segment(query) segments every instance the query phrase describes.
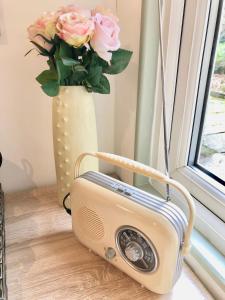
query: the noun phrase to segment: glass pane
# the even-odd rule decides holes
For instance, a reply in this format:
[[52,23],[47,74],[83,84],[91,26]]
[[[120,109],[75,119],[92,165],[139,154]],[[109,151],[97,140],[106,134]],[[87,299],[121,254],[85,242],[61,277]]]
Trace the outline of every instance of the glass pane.
[[210,91],[208,99],[203,131],[200,150],[197,163],[213,174],[220,178],[221,180],[225,181],[225,9],[223,9],[220,32],[216,52],[214,68],[210,86]]

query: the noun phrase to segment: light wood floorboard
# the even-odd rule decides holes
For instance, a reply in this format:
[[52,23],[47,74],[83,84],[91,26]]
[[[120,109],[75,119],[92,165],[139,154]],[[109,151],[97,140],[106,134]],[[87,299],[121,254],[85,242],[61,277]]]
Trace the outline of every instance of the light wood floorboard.
[[104,260],[96,255],[90,252],[76,240],[71,229],[71,219],[57,203],[56,192],[56,187],[50,186],[6,195],[6,239],[7,247],[6,251],[7,269],[7,280],[9,300],[112,300],[126,300],[130,299],[141,300],[157,300],[161,299],[166,300],[194,300],[213,299],[189,268],[185,266],[181,277],[171,293],[167,295],[161,296],[153,293],[140,286],[140,285]]

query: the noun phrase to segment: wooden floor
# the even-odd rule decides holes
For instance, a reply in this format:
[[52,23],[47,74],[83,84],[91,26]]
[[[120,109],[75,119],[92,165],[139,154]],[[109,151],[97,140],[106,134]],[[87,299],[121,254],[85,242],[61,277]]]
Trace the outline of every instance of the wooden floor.
[[47,188],[35,189],[28,191],[11,194],[6,196],[6,227],[7,247],[6,251],[7,267],[7,280],[9,300],[70,300],[74,299],[85,300],[127,300],[169,299],[178,300],[191,300],[212,299],[193,273],[186,266],[181,277],[171,293],[167,295],[161,296],[148,291],[140,285],[99,257],[91,253],[76,240],[71,230],[71,219],[57,203],[55,186]]

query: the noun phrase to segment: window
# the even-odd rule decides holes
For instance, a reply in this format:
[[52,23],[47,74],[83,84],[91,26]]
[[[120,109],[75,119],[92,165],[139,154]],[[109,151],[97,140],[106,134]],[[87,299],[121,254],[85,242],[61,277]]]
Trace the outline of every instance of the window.
[[[223,93],[223,82],[221,77],[222,68],[225,57],[223,45],[224,13],[222,0],[200,0],[196,1],[190,0],[183,1],[177,0],[168,0],[163,3],[170,3],[170,11],[164,9],[163,28],[164,55],[165,61],[165,77],[168,137],[170,142],[169,161],[170,176],[183,184],[189,191],[195,200],[197,213],[196,211],[195,229],[192,238],[193,249],[191,255],[187,258],[188,262],[218,300],[224,298],[225,288],[224,284],[225,278],[223,270],[225,266],[225,193],[224,178],[225,174],[224,157],[224,126],[225,116],[224,109],[225,101],[220,98]],[[162,118],[162,92],[159,63],[157,78],[153,124],[151,140],[150,165],[164,172],[166,167],[163,160],[164,154],[164,148]],[[175,191],[171,190],[169,196],[185,211],[183,200]],[[161,193],[165,193],[165,186],[157,182],[152,181],[153,187]],[[220,78],[219,85],[215,78]]]
[[197,126],[196,131],[198,131],[197,136],[197,143],[193,142],[194,152],[194,158],[189,157],[189,165],[193,165],[223,185],[225,184],[225,8],[223,8],[223,3],[221,0],[218,9],[217,19],[211,55],[207,81],[206,83],[204,99],[201,115],[201,117],[198,115],[195,117],[200,119],[200,126]]
[[[167,100],[167,114],[168,138],[170,142],[170,151],[169,156],[171,177],[182,183],[190,192],[196,201],[197,212],[196,227],[219,251],[225,255],[225,194],[224,177],[225,173],[224,160],[224,115],[224,100],[214,96],[219,91],[215,89],[215,82],[216,74],[221,71],[217,63],[223,52],[223,47],[219,44],[223,43],[223,27],[224,13],[222,0],[200,0],[196,1],[186,0],[183,13],[178,8],[180,1],[171,0],[175,7],[171,10],[169,16],[164,15],[165,32],[164,45],[164,51],[166,71],[165,77]],[[164,172],[165,166],[162,157],[164,157],[161,99],[161,78],[158,70],[153,125],[151,144],[150,165]],[[153,181],[153,187],[162,193],[166,189],[160,184]],[[178,25],[174,20],[180,19],[182,14],[183,21]],[[179,51],[174,51],[174,47],[179,44]],[[183,201],[177,197],[180,207]],[[222,84],[222,80],[219,89],[221,96]],[[182,27],[181,33],[178,31],[177,27]],[[209,135],[209,126],[213,134]],[[218,139],[222,140],[220,148]],[[212,118],[214,122],[212,127]]]

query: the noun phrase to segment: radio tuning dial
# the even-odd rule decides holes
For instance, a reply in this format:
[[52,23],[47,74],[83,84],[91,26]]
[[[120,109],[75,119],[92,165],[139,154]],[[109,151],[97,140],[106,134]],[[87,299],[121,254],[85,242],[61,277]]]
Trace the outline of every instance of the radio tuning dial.
[[140,245],[138,243],[134,242],[130,242],[126,247],[125,250],[125,254],[128,259],[133,262],[135,262],[141,259],[142,259],[144,254],[142,249]]
[[158,264],[157,253],[154,246],[147,236],[136,228],[129,226],[120,227],[116,233],[116,242],[119,252],[124,260],[131,266],[135,269],[144,272],[152,272],[156,269]]

